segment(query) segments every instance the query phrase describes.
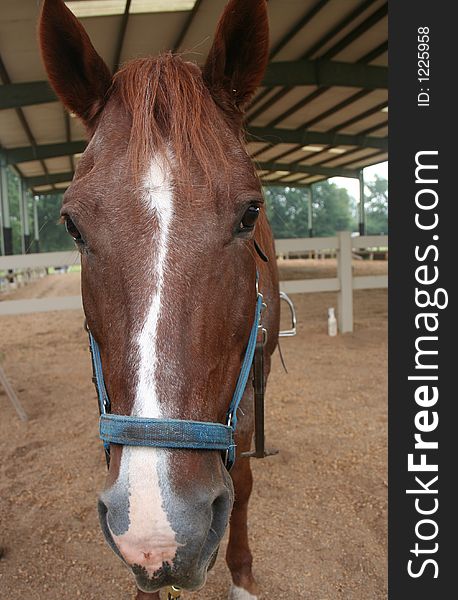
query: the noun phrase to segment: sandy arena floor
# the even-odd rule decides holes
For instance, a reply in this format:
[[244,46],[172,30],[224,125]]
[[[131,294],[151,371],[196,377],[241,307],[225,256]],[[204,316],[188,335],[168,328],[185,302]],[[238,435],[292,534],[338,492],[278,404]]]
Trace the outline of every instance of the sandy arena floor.
[[[355,292],[355,333],[329,339],[326,328],[327,307],[337,305],[335,294],[311,294],[294,296],[299,320],[299,336],[281,341],[289,375],[283,372],[276,353],[267,394],[267,444],[280,449],[278,456],[254,462],[255,486],[251,502],[250,523],[255,570],[265,600],[381,600],[386,598],[386,446],[387,424],[386,391],[387,300],[386,289]],[[5,395],[0,390],[0,548],[0,597],[5,600],[127,600],[134,597],[132,580],[123,566],[106,546],[97,522],[96,495],[104,483],[105,465],[97,433],[97,408],[82,314],[76,311],[0,318],[0,360],[31,418],[27,424],[19,422]],[[12,298],[78,294],[79,274],[48,276],[8,296]],[[294,260],[281,263],[282,278],[333,277],[336,261]],[[230,580],[223,549],[203,591],[184,598],[224,600]],[[387,263],[358,261],[354,266],[355,274],[385,274]]]

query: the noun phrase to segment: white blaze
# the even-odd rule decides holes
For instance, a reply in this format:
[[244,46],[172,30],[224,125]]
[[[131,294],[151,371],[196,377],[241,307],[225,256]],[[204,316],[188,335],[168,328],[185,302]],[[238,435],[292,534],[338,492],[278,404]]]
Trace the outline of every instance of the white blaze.
[[152,275],[155,271],[156,287],[152,296],[149,310],[145,322],[137,339],[139,354],[139,368],[137,389],[132,415],[157,418],[161,416],[161,412],[157,397],[156,382],[156,371],[158,359],[156,341],[157,327],[161,309],[161,303],[164,280],[164,270],[167,254],[170,226],[173,214],[173,194],[170,175],[167,162],[154,159],[144,185],[145,193],[145,201],[152,214],[156,217],[158,226],[156,247],[154,257],[151,261]]
[[[122,453],[119,477],[116,485],[126,486],[129,494],[129,529],[119,537],[112,533],[115,542],[126,560],[131,564],[142,564],[151,576],[165,562],[171,562],[175,556],[178,545],[175,534],[168,520],[164,507],[171,499],[162,496],[159,482],[159,474],[163,483],[167,478],[167,466],[165,452],[161,449],[125,446]],[[162,311],[162,296],[164,281],[164,272],[167,256],[170,227],[173,215],[173,193],[170,174],[167,161],[154,158],[144,183],[144,201],[152,215],[157,221],[156,237],[150,262],[151,268],[151,278],[146,273],[145,282],[156,281],[156,286],[152,291],[146,318],[134,341],[134,345],[138,358],[137,384],[132,415],[137,416],[158,418],[163,417],[157,395],[157,375],[158,351],[156,342],[158,322]]]

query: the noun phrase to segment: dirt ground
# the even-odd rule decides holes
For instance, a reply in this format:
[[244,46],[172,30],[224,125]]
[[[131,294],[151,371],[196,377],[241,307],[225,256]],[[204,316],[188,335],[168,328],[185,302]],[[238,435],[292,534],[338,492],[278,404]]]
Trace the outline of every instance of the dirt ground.
[[[267,391],[267,445],[280,449],[280,455],[253,463],[255,482],[249,518],[255,571],[264,600],[381,600],[387,597],[386,552],[387,321],[387,290],[356,291],[355,296],[355,333],[329,338],[326,329],[327,307],[338,305],[334,293],[295,295],[293,299],[297,308],[299,329],[297,337],[281,341],[289,373],[284,373],[277,353]],[[134,587],[128,572],[104,542],[96,516],[96,494],[103,486],[105,467],[101,445],[97,437],[97,409],[82,314],[77,311],[0,318],[0,360],[31,418],[27,423],[19,422],[5,395],[0,390],[0,545],[4,551],[0,561],[0,598],[5,600],[132,599]],[[10,294],[9,298],[78,294],[79,274],[53,275]],[[335,260],[296,260],[281,262],[282,278],[333,277],[335,272]],[[184,598],[218,600],[226,598],[230,580],[223,549],[203,591]],[[355,274],[385,274],[387,263],[358,261],[354,266]]]

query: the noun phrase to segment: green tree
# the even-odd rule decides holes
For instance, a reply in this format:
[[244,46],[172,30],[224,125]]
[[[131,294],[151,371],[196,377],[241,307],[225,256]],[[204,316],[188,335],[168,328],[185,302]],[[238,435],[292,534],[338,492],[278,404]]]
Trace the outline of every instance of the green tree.
[[[264,189],[266,201],[267,212],[275,237],[279,239],[291,237],[308,237],[308,212],[309,192],[304,188],[282,187],[269,187]],[[354,228],[354,220],[352,216],[352,210],[351,199],[346,189],[339,187],[335,184],[324,181],[313,185],[313,230],[315,236],[331,236],[340,230],[350,230]]]
[[333,236],[339,231],[354,229],[354,220],[352,215],[351,200],[347,190],[327,181],[323,181],[314,185],[313,204],[313,223],[314,235],[318,237],[329,236]]
[[38,196],[37,204],[38,220],[40,232],[40,251],[45,252],[71,250],[75,247],[73,242],[67,233],[64,226],[60,223],[60,210],[62,202],[62,194],[58,193]]
[[366,196],[365,200],[366,218],[366,230],[368,235],[388,234],[388,183],[387,179],[375,175],[375,179],[366,183],[365,188]]
[[[27,215],[31,237],[33,239],[34,226],[33,221],[33,203],[37,201],[37,208],[39,228],[40,244],[40,251],[45,252],[65,250],[72,250],[74,245],[70,237],[66,232],[64,227],[59,223],[60,217],[60,209],[62,201],[62,194],[57,192],[54,194],[37,196],[33,197],[29,192],[28,196]],[[10,168],[7,172],[8,190],[8,199],[9,203],[13,242],[13,253],[17,254],[22,252],[21,238],[22,232],[20,206],[20,179]]]
[[308,233],[308,193],[306,189],[302,188],[278,187],[266,187],[264,190],[267,213],[275,238],[307,237]]

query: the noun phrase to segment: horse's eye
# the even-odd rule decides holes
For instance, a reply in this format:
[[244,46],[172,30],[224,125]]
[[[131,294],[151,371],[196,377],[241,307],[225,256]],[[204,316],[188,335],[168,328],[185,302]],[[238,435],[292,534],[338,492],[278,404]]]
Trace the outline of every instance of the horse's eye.
[[65,227],[68,233],[69,233],[76,243],[82,243],[83,241],[82,237],[79,231],[71,219],[67,216],[64,217],[65,221]]
[[239,227],[241,231],[248,231],[253,229],[259,215],[260,211],[259,206],[251,205],[245,212],[242,219]]

